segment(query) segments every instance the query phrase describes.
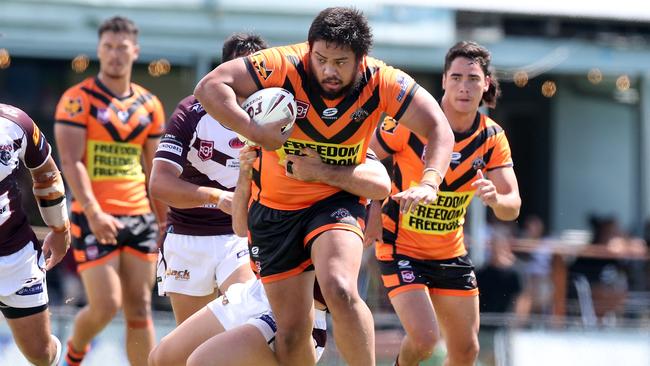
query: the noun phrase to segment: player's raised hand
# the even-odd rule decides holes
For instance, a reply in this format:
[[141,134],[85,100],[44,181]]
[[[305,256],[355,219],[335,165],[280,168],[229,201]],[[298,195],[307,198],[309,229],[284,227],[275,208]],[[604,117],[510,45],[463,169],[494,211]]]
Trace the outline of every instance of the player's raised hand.
[[437,197],[438,189],[428,184],[421,183],[406,190],[393,195],[392,198],[400,204],[400,209],[401,213],[413,212],[416,210],[417,206],[421,204],[426,205],[434,203]]
[[478,169],[477,172],[477,181],[473,182],[471,186],[476,189],[476,194],[482,201],[486,205],[491,206],[497,203],[497,191],[495,186],[492,181],[484,177],[482,170]]

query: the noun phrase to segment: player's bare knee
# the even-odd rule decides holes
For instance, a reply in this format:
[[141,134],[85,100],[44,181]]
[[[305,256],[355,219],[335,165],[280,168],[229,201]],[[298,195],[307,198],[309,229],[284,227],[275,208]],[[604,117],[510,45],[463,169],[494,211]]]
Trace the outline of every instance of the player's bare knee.
[[437,343],[439,338],[434,330],[424,330],[416,332],[409,336],[409,340],[412,346],[413,350],[417,355],[420,360],[424,360],[430,358]]
[[324,283],[320,283],[322,292],[330,308],[350,308],[355,302],[359,300],[359,297],[354,286],[348,282],[346,278],[337,276],[333,276]]
[[480,348],[479,343],[477,339],[471,341],[465,342],[461,345],[452,348],[448,347],[448,353],[450,361],[452,361],[452,364],[456,363],[461,364],[471,364],[477,359],[479,352]]
[[50,347],[49,342],[40,342],[36,343],[30,344],[22,349],[24,355],[31,364],[38,365],[49,365],[50,362],[54,355],[53,354],[54,349]]
[[301,344],[305,343],[305,339],[310,339],[311,330],[313,325],[310,325],[306,331],[300,328],[289,329],[285,330],[279,329],[276,334],[275,342],[282,344],[280,348],[291,352],[299,348]]
[[167,359],[165,356],[165,340],[163,339],[160,344],[156,345],[150,353],[148,357],[148,366],[165,366],[165,360]]
[[103,299],[90,304],[90,312],[93,316],[95,318],[105,322],[112,320],[120,309],[122,304],[118,298],[112,297],[111,298]]

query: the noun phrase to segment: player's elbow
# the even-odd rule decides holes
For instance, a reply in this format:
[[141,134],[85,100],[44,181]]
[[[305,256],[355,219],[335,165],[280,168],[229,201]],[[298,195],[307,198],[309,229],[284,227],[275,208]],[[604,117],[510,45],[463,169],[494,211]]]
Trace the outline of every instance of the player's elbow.
[[367,196],[368,199],[377,200],[382,200],[386,198],[390,194],[391,190],[391,182],[390,178],[387,173],[385,174],[381,174],[377,176],[373,183],[368,186],[372,188]]

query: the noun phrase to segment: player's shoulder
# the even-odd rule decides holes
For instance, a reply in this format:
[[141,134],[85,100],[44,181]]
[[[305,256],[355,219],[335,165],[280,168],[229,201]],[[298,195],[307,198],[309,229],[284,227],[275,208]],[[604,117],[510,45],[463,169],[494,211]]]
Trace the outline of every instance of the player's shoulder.
[[493,131],[493,134],[495,134],[503,132],[503,128],[494,120],[488,116],[484,114],[480,113],[481,120],[480,125],[481,129],[485,129]]
[[33,129],[34,122],[28,114],[19,108],[11,105],[5,104],[0,103],[0,116],[7,120],[11,121],[12,125],[19,127],[22,132],[27,133]]
[[135,95],[140,95],[149,97],[153,99],[157,99],[157,97],[150,91],[144,87],[136,83],[131,82],[131,87]]
[[64,93],[64,95],[83,93],[86,90],[90,90],[95,88],[95,78],[93,77],[88,77],[83,80],[69,87]]
[[193,95],[189,95],[181,100],[176,106],[171,118],[173,122],[173,120],[180,119],[185,120],[189,119],[198,120],[207,114],[207,113],[200,102]]

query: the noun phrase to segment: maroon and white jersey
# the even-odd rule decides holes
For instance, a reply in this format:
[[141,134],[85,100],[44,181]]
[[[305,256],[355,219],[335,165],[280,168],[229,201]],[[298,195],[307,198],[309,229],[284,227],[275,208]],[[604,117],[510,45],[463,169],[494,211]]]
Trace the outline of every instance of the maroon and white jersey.
[[[167,125],[163,136],[159,144],[154,160],[162,160],[174,164],[181,172],[180,179],[201,186],[213,187],[228,191],[234,191],[238,179],[239,169],[239,151],[244,145],[238,138],[235,132],[225,127],[206,113],[202,106],[194,96],[189,96],[180,102]],[[232,234],[231,216],[214,207],[203,207],[188,209],[181,209],[170,207],[168,218],[168,232],[185,235],[194,235],[198,236]]]
[[29,116],[21,110],[10,105],[0,104],[0,256],[9,255],[23,248],[29,241],[34,239],[34,235],[21,204],[21,194],[19,189],[17,176],[19,165],[21,160],[30,170],[39,167],[46,162],[50,154],[50,147],[44,136]]

